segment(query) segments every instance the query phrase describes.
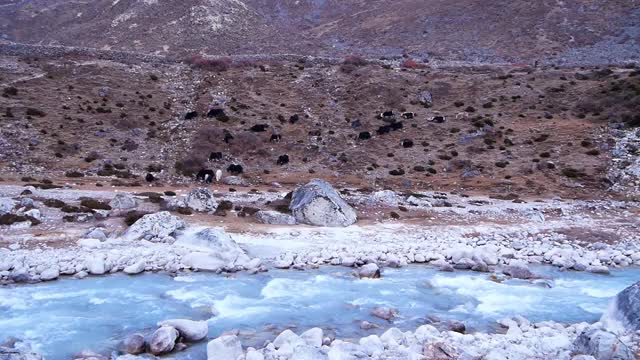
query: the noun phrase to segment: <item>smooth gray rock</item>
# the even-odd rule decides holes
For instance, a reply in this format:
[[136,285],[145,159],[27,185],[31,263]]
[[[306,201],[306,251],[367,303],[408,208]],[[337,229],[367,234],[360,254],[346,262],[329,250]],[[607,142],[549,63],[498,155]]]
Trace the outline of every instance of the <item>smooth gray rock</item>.
[[127,336],[123,342],[123,351],[129,354],[136,355],[143,353],[145,351],[146,345],[145,339],[143,335],[138,333]]
[[296,225],[296,220],[293,216],[275,211],[258,211],[255,216],[258,221],[264,224],[281,225]]
[[199,188],[190,191],[187,196],[185,202],[186,206],[190,208],[195,211],[202,212],[206,212],[215,210],[218,205],[211,191],[205,188]]
[[242,178],[238,176],[227,176],[222,179],[222,182],[227,185],[235,186],[239,186],[246,187],[250,185]]
[[358,271],[358,277],[363,278],[380,278],[381,276],[380,269],[377,264],[373,263],[368,263],[370,264],[363,265]]
[[530,271],[527,267],[518,265],[509,265],[502,268],[502,272],[507,275],[513,278],[529,280],[527,279],[538,279],[542,277]]
[[135,208],[137,205],[136,199],[132,196],[124,193],[119,193],[121,194],[116,194],[114,198],[110,201],[109,205],[110,205],[112,209],[121,210],[126,210]]
[[398,314],[397,310],[389,307],[381,306],[377,306],[372,309],[371,314],[373,316],[389,321],[393,320]]
[[575,339],[573,346],[573,350],[575,354],[593,355],[596,359],[619,360],[631,360],[635,359],[634,355],[627,345],[622,342],[615,334],[595,327],[588,327]]
[[185,227],[185,223],[179,217],[172,215],[166,211],[145,215],[128,228],[124,236],[127,240],[138,240],[144,238],[164,238],[173,235],[176,231]]
[[627,331],[635,331],[640,330],[640,282],[636,282],[636,283],[628,287],[616,295],[615,300],[615,309],[623,322]]
[[12,212],[17,203],[17,202],[10,198],[5,197],[1,197],[3,198],[0,198],[0,215],[1,215]]
[[174,349],[175,342],[179,335],[178,331],[174,328],[170,326],[162,326],[153,333],[149,342],[149,350],[152,354],[157,355],[164,354],[170,352]]
[[298,223],[320,226],[348,226],[356,222],[357,218],[355,210],[341,198],[328,182],[319,179],[315,179],[295,190],[292,195],[292,199],[289,207]]
[[433,98],[431,92],[425,90],[421,92],[417,95],[417,99],[420,104],[427,107],[431,107],[433,104]]
[[158,323],[159,326],[169,326],[174,327],[185,340],[190,341],[198,341],[203,339],[207,336],[208,332],[208,325],[207,321],[196,321],[185,319],[168,319],[170,320],[165,320]]
[[94,228],[85,234],[84,237],[90,239],[97,239],[101,241],[106,241],[107,239],[107,235],[105,229],[101,228]]

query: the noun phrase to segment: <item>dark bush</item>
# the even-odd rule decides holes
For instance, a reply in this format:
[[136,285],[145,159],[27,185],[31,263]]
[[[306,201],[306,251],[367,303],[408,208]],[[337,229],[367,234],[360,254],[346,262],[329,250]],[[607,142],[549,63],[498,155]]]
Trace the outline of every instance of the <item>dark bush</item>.
[[562,168],[561,174],[569,178],[577,178],[585,176],[584,172],[581,171],[574,168],[568,167],[563,169]]
[[12,214],[5,214],[0,216],[0,225],[11,225],[15,223],[26,222],[24,221],[29,221],[33,224],[31,225],[36,225],[40,224],[40,221],[32,217]]
[[26,115],[31,116],[45,117],[46,115],[47,114],[43,111],[38,109],[32,108],[27,108],[26,113]]
[[180,214],[185,215],[192,215],[192,213],[193,213],[191,209],[187,207],[180,207],[175,210]]
[[225,216],[227,215],[227,211],[229,211],[233,209],[233,204],[232,202],[227,200],[222,200],[218,205],[215,211],[214,210],[214,215],[219,216]]
[[87,155],[84,160],[89,163],[90,163],[100,158],[100,156],[97,152],[93,151]]
[[18,95],[18,90],[16,87],[10,86],[3,89],[3,96],[7,97],[10,96],[14,96]]
[[77,171],[73,170],[75,171],[69,171],[65,172],[65,176],[71,178],[80,178],[86,176],[81,172]]
[[132,225],[138,220],[142,217],[148,213],[136,211],[130,211],[126,215],[125,214],[124,221],[127,226],[131,226]]
[[188,157],[181,160],[176,161],[175,166],[176,171],[180,174],[187,176],[192,176],[202,169],[203,169],[205,161],[201,158],[197,157]]
[[90,198],[85,198],[81,200],[80,205],[90,209],[97,210],[110,210],[112,209],[110,205],[106,202]]
[[45,199],[42,201],[45,206],[55,208],[62,208],[67,205],[65,202],[57,199]]
[[195,68],[199,68],[204,70],[222,72],[228,70],[232,64],[232,60],[228,57],[214,58],[206,58],[201,55],[195,55],[188,58],[185,62]]

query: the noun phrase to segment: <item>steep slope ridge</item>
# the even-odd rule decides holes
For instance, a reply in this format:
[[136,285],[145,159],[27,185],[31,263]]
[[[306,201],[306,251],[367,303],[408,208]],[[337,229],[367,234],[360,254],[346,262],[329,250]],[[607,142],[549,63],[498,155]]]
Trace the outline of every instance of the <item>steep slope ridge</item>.
[[0,31],[5,39],[19,42],[134,50],[145,52],[178,53],[200,49],[213,54],[255,54],[292,53],[341,56],[348,53],[363,53],[372,56],[395,56],[406,52],[418,58],[437,57],[449,59],[512,62],[528,62],[537,59],[553,58],[557,62],[567,56],[576,57],[594,47],[609,50],[610,56],[599,61],[624,60],[633,56],[638,45],[635,40],[640,24],[640,13],[632,0],[612,1],[529,1],[493,0],[489,1],[401,0],[396,1],[330,0],[279,1],[273,0],[187,0],[183,1],[139,0],[51,1],[15,1],[0,7]]

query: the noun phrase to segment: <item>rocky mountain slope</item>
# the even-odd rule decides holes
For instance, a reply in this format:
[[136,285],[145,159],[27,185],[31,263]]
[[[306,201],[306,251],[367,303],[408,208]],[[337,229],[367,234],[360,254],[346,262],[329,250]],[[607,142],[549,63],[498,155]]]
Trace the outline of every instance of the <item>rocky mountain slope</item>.
[[94,183],[143,184],[148,174],[151,182],[174,182],[193,177],[201,169],[222,169],[226,175],[239,174],[252,184],[295,183],[318,177],[363,188],[424,188],[487,192],[512,198],[525,194],[594,196],[613,185],[609,174],[614,156],[619,169],[628,169],[638,155],[630,138],[614,153],[620,138],[638,126],[639,78],[636,68],[537,69],[524,67],[436,69],[361,62],[334,64],[308,61],[286,62],[226,62],[208,59],[205,65],[139,63],[135,65],[96,60],[4,57],[2,67],[0,163],[4,179],[58,177]]
[[0,6],[0,34],[6,40],[25,43],[133,50],[154,53],[183,54],[201,50],[211,54],[271,54],[292,53],[321,56],[341,56],[352,53],[375,57],[408,54],[419,59],[439,58],[452,60],[516,63],[539,60],[557,63],[606,63],[637,59],[640,15],[636,2],[632,0],[611,1],[551,0],[538,1],[508,0],[475,1],[413,0],[384,1],[380,0],[309,0],[287,1],[263,0],[195,0],[173,1],[151,0],[97,0],[93,1],[39,0],[33,1],[11,0]]

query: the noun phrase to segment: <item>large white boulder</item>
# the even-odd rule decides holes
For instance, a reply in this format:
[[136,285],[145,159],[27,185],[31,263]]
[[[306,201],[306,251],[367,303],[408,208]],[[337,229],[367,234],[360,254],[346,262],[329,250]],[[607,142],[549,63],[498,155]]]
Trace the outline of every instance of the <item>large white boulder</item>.
[[141,273],[145,270],[146,264],[145,260],[140,260],[136,262],[135,263],[125,267],[123,270],[124,273],[131,275],[135,275]]
[[203,339],[207,336],[208,332],[208,325],[207,321],[196,321],[185,319],[172,319],[168,320],[165,320],[158,323],[158,326],[169,326],[174,327],[185,340],[190,341],[198,341]]
[[293,347],[301,342],[301,338],[290,329],[286,329],[281,333],[277,336],[273,342],[273,345],[278,349],[286,345]]
[[380,338],[376,335],[369,335],[371,336],[360,338],[359,343],[366,353],[370,356],[378,356],[384,352],[384,345]]
[[307,345],[318,348],[322,347],[323,337],[323,329],[315,327],[317,328],[312,328],[304,332],[300,335],[300,339],[304,341]]
[[99,254],[94,255],[96,256],[89,255],[85,260],[85,265],[89,273],[95,275],[101,275],[107,272],[107,270],[103,255]]
[[211,191],[205,188],[199,188],[190,191],[187,196],[185,202],[187,207],[199,212],[205,212],[215,210],[218,205]]
[[211,341],[207,344],[207,360],[237,360],[243,353],[242,346],[240,341],[237,336],[233,335],[225,335],[215,339]]
[[232,267],[236,265],[243,265],[248,263],[250,259],[232,238],[220,228],[206,228],[204,229],[194,230],[181,235],[174,244],[176,246],[181,246],[195,251],[185,255],[182,259],[183,264],[197,269],[213,271],[226,267]]
[[164,238],[173,235],[176,231],[185,227],[184,221],[166,211],[149,214],[143,216],[132,225],[129,227],[124,236],[128,240],[133,240],[157,238]]
[[316,179],[304,185],[293,191],[291,202],[289,207],[298,223],[320,226],[348,226],[356,222],[357,215],[354,209],[342,199],[338,193],[334,190],[328,182]]
[[60,275],[60,270],[58,266],[52,266],[40,273],[40,280],[44,281],[48,281],[57,279]]

